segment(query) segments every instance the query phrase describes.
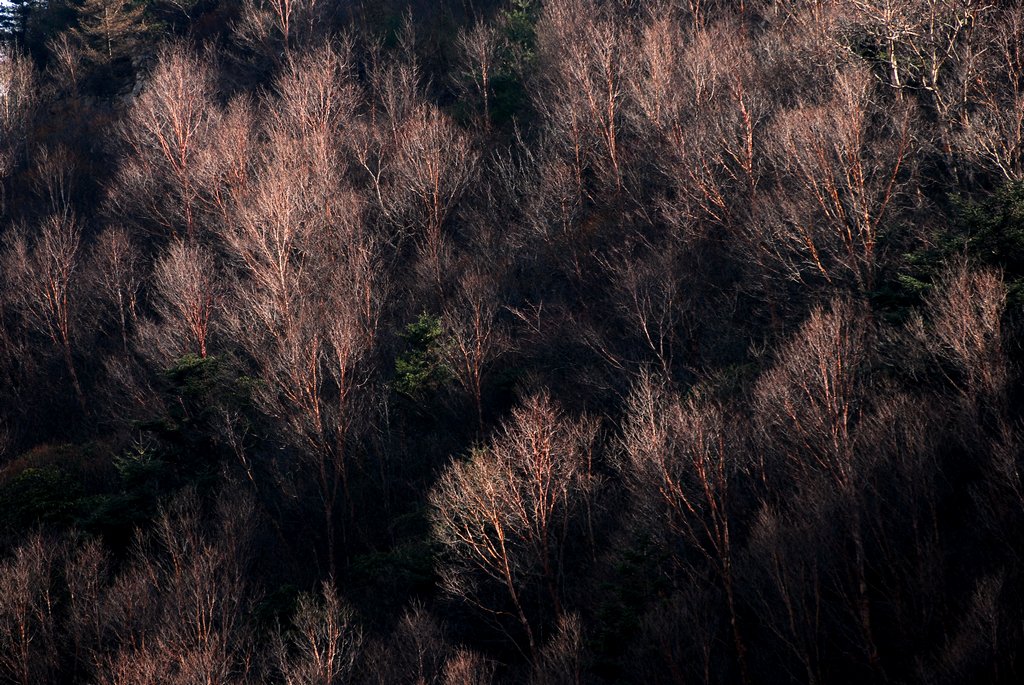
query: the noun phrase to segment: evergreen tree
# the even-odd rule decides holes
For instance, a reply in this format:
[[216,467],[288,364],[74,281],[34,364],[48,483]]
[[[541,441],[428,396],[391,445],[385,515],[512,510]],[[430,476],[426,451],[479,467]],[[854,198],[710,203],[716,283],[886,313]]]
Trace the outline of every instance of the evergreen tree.
[[0,0],[0,40],[12,43],[23,43],[28,30],[30,18],[40,0]]
[[147,28],[144,19],[144,7],[125,0],[84,0],[78,9],[78,27],[73,30],[73,34],[80,44],[86,59],[98,64],[108,64],[131,53],[140,41]]

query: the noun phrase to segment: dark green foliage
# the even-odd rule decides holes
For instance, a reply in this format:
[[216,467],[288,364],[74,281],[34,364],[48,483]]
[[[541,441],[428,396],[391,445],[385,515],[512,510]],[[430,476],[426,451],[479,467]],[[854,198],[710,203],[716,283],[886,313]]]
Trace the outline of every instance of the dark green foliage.
[[491,117],[494,124],[501,126],[517,121],[521,124],[531,116],[529,97],[524,79],[535,66],[535,28],[538,12],[538,4],[533,0],[513,0],[508,8],[502,11],[503,49],[491,80],[492,99],[491,104]]
[[411,597],[431,596],[436,590],[437,575],[435,566],[436,546],[424,535],[418,539],[410,539],[382,552],[361,555],[353,559],[349,572],[351,585],[362,589],[358,596],[370,601],[365,611],[372,613],[383,608],[389,613],[400,611]]
[[510,47],[513,59],[520,62],[527,63],[532,61],[534,55],[536,38],[535,28],[538,15],[539,3],[534,0],[512,0],[509,4],[508,8],[502,11],[505,35]]
[[201,402],[207,402],[226,387],[226,381],[223,365],[220,359],[214,356],[203,357],[190,353],[177,360],[164,374],[170,386],[171,390],[185,398]]
[[494,123],[499,126],[516,120],[521,121],[529,112],[529,98],[522,81],[516,72],[509,71],[500,71],[491,81],[492,97],[491,117]]
[[1002,272],[1009,291],[1008,296],[1011,306],[1019,306],[1024,303],[1024,183],[1011,183],[1001,187],[993,196],[977,200],[956,198],[953,228],[939,241],[938,251],[951,259],[958,255],[963,255],[977,264],[996,269]]
[[154,449],[140,444],[129,446],[121,455],[114,458],[114,465],[124,485],[129,488],[136,488],[157,477],[166,466],[156,455]]
[[1003,275],[1008,291],[1008,304],[1011,311],[1024,305],[1024,183],[1008,183],[992,194],[975,197],[953,196],[950,200],[948,221],[926,232],[923,246],[904,255],[892,278],[882,283],[873,296],[874,303],[890,316],[901,319],[914,307],[921,303],[923,297],[952,264],[965,261],[976,266],[996,269]]
[[101,534],[114,545],[127,544],[136,528],[149,522],[156,513],[162,495],[167,492],[166,488],[173,482],[168,464],[160,458],[152,445],[132,444],[112,460],[118,477],[110,482],[104,490],[83,501],[81,526],[86,529]]
[[407,349],[396,358],[394,387],[396,391],[412,399],[422,399],[435,391],[450,379],[451,375],[443,359],[444,335],[439,317],[422,312],[417,320],[407,325],[402,335]]
[[[155,381],[161,400],[153,406],[159,409],[146,418],[132,424],[133,439],[110,459],[112,475],[103,486],[93,490],[83,504],[79,526],[102,536],[117,550],[131,545],[136,529],[148,527],[163,506],[184,491],[193,491],[201,498],[216,498],[234,464],[235,452],[226,434],[225,415],[233,416],[233,428],[244,434],[249,429],[252,390],[256,380],[238,373],[238,369],[223,357],[186,354],[160,372]],[[273,476],[261,471],[259,475],[267,479]]]
[[254,610],[254,619],[258,629],[267,635],[271,635],[283,625],[288,625],[294,616],[301,592],[297,586],[290,584],[284,584],[269,592],[257,605]]
[[666,576],[661,571],[669,557],[646,537],[641,537],[624,548],[613,562],[614,566],[610,579],[603,582],[596,593],[601,599],[594,609],[598,627],[593,637],[594,650],[599,659],[595,667],[603,676],[613,679],[621,679],[626,675],[621,670],[626,651],[639,631],[645,613],[672,589]]
[[29,467],[0,487],[0,528],[6,532],[22,531],[39,525],[64,527],[72,523],[80,512],[81,488],[74,478],[56,467],[35,468]]
[[215,356],[202,357],[194,354],[186,354],[162,374],[163,390],[166,400],[167,413],[146,423],[143,427],[172,442],[195,445],[218,442],[216,422],[225,409],[239,410],[248,407],[252,379],[235,374],[225,360]]

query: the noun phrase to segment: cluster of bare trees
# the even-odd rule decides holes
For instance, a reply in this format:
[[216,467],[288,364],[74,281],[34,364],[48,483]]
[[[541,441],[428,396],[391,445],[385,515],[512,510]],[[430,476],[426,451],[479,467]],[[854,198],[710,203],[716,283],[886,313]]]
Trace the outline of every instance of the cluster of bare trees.
[[593,460],[594,424],[584,419],[576,421],[566,418],[546,395],[529,399],[523,407],[513,412],[512,422],[494,444],[472,455],[470,463],[454,463],[440,478],[432,495],[436,535],[451,553],[451,566],[444,571],[444,583],[451,592],[483,609],[500,615],[506,611],[478,596],[479,574],[502,587],[523,632],[531,654],[538,653],[537,630],[527,613],[527,594],[539,591],[545,595],[544,602],[558,617],[564,616],[562,586],[566,579],[565,558],[573,552],[566,547],[586,541],[586,527],[579,522],[588,512],[594,486]]
[[4,181],[3,189],[0,193],[0,209],[5,210],[7,178],[26,152],[29,145],[27,132],[38,97],[36,78],[32,65],[29,60],[16,53],[11,54],[4,50],[0,55],[0,142],[0,176]]
[[[743,0],[500,0],[442,4],[435,15],[404,2],[336,5],[316,0],[160,4],[188,34],[159,45],[131,97],[87,100],[84,74],[156,39],[142,30],[149,14],[132,4],[89,0],[41,55],[0,52],[0,680],[9,682],[196,683],[795,682],[1013,682],[1020,677],[1020,530],[1024,522],[1020,409],[1021,175],[1024,164],[1024,4],[1009,0]],[[68,131],[103,131],[104,141],[69,139]]]

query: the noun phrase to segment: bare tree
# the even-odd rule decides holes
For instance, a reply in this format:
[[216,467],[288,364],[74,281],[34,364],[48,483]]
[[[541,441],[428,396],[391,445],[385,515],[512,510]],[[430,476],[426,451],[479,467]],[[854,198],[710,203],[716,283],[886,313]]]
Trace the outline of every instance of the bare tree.
[[[944,508],[942,500],[943,484],[942,449],[956,429],[950,430],[951,419],[942,409],[950,404],[944,397],[916,392],[916,388],[904,391],[886,384],[876,390],[857,432],[860,450],[875,452],[880,466],[868,475],[874,495],[863,499],[863,518],[872,549],[872,592],[887,605],[887,614],[895,618],[899,630],[914,630],[929,623],[953,601],[940,574],[935,573],[948,549],[948,531],[941,523]],[[989,499],[997,507],[1002,499],[997,496]],[[913,355],[915,345],[906,345]]]
[[906,91],[920,90],[927,94],[936,113],[944,124],[952,123],[954,108],[966,104],[967,89],[974,75],[976,46],[972,40],[977,27],[983,25],[993,4],[979,0],[855,0],[852,4],[852,18],[879,48],[879,59],[884,60],[886,80],[901,98]]
[[534,96],[539,109],[546,114],[548,128],[555,132],[571,158],[581,187],[585,168],[592,165],[618,190],[622,184],[621,133],[626,76],[629,64],[624,56],[631,49],[632,33],[628,22],[611,14],[614,10],[603,11],[593,0],[561,0],[545,4],[537,29],[538,50],[546,65],[544,88]]
[[460,198],[475,175],[477,156],[470,144],[468,136],[461,131],[436,107],[424,105],[417,108],[402,124],[398,135],[400,142],[395,152],[391,170],[390,200],[400,216],[404,216],[415,230],[415,238],[440,290],[445,239],[445,227]]
[[1024,177],[1024,38],[1024,6],[1014,1],[997,10],[987,24],[982,40],[988,47],[986,58],[979,69],[981,73],[971,82],[975,85],[974,106],[966,116],[958,142],[969,158],[995,171],[1007,181],[1017,181]]
[[[901,97],[903,88],[919,89],[936,115],[938,144],[955,179],[957,161],[955,155],[956,128],[963,124],[971,105],[972,85],[983,79],[981,72],[984,53],[988,51],[986,37],[978,29],[990,23],[1005,26],[1007,16],[989,16],[994,4],[985,0],[907,0],[903,2],[887,2],[881,18],[890,19],[882,24],[884,31],[876,39],[888,49],[891,82]],[[861,11],[873,12],[868,2],[855,3]]]
[[423,104],[419,65],[413,54],[401,59],[385,55],[382,43],[376,42],[369,45],[366,68],[366,115],[355,121],[346,142],[369,188],[368,192],[376,209],[395,232],[392,241],[397,243],[408,232],[413,200],[406,187],[395,179],[403,173],[394,169],[400,158],[398,150],[404,143],[403,126]]
[[368,648],[362,677],[364,681],[384,684],[405,683],[421,685],[485,685],[493,682],[496,664],[482,655],[453,643],[448,634],[448,626],[433,615],[421,602],[415,601],[403,613],[398,623],[386,640],[379,641]]
[[679,150],[688,183],[680,184],[681,195],[687,198],[700,219],[709,219],[730,231],[735,231],[737,226],[756,219],[759,214],[765,163],[765,130],[771,106],[762,93],[762,79],[769,78],[756,67],[752,47],[738,37],[744,34],[726,25],[713,33],[701,31],[694,43],[694,50],[688,55],[691,65],[716,55],[718,75],[703,87],[709,89],[704,111],[699,109],[691,129],[676,132],[675,147]]
[[47,70],[55,83],[62,84],[73,97],[78,95],[83,74],[83,64],[84,56],[81,48],[74,39],[69,32],[65,31],[48,41],[47,48],[52,60]]
[[106,620],[103,601],[110,572],[110,558],[102,542],[96,539],[89,539],[80,542],[75,540],[69,542],[65,556],[64,580],[67,588],[67,613],[66,626],[73,646],[75,667],[81,669],[93,664],[99,657],[100,641],[104,635]]
[[463,67],[477,91],[483,103],[483,120],[485,130],[489,130],[491,123],[490,105],[491,83],[497,64],[502,46],[501,39],[498,32],[493,26],[482,21],[478,21],[469,29],[460,29],[457,41],[462,54]]
[[489,685],[494,682],[496,666],[494,662],[473,651],[461,649],[453,654],[445,664],[443,685]]
[[[343,265],[328,282],[327,295],[322,302],[325,312],[321,318],[323,329],[323,369],[329,401],[321,415],[325,419],[326,434],[332,435],[332,447],[318,455],[318,471],[321,475],[321,490],[326,501],[337,496],[339,484],[349,507],[349,516],[353,514],[350,486],[350,464],[359,464],[360,452],[354,448],[358,431],[369,420],[375,403],[371,399],[379,388],[374,384],[375,370],[372,361],[389,286],[383,264],[382,250],[376,240],[355,224],[349,224],[352,229],[326,257],[329,263]],[[351,217],[358,220],[362,213],[358,211]],[[323,479],[323,473],[331,473],[330,479]]]
[[76,318],[79,313],[76,300],[78,293],[78,274],[80,263],[81,226],[73,215],[50,215],[43,223],[35,240],[30,243],[24,235],[16,236],[4,259],[8,287],[13,288],[18,306],[30,326],[47,337],[61,353],[77,400],[85,408],[85,398],[76,368],[74,357],[76,338]]
[[844,489],[853,488],[858,475],[852,435],[860,410],[858,400],[864,390],[861,366],[867,357],[869,341],[865,323],[851,304],[840,301],[833,304],[830,309],[815,309],[797,335],[780,349],[777,363],[758,383],[755,404],[766,429],[784,446],[784,453],[797,471],[819,469]]
[[232,221],[252,181],[258,157],[256,138],[255,106],[249,98],[242,96],[232,99],[221,116],[212,122],[209,137],[210,144],[202,146],[197,152],[195,164],[195,183],[201,195],[196,199],[201,204],[203,211],[209,215],[211,224],[222,226]]
[[817,550],[823,542],[813,520],[797,518],[789,525],[773,508],[765,506],[760,512],[751,531],[750,548],[765,579],[766,589],[759,594],[768,628],[780,639],[784,649],[798,660],[806,683],[813,685],[822,682],[822,666],[824,647],[823,617],[825,605],[822,571]]
[[273,104],[271,128],[277,135],[287,135],[294,142],[300,142],[305,148],[309,163],[323,172],[328,172],[339,163],[330,156],[332,147],[340,147],[337,139],[343,128],[351,124],[360,102],[360,93],[353,76],[354,68],[351,41],[347,39],[331,44],[327,44],[298,56],[276,83],[277,100]]
[[364,413],[356,397],[370,387],[369,358],[373,350],[386,283],[379,246],[365,224],[364,204],[344,183],[344,170],[338,154],[338,136],[353,114],[355,90],[344,82],[349,67],[345,54],[327,51],[299,59],[278,85],[280,95],[257,170],[232,219],[221,227],[221,236],[237,274],[238,310],[231,313],[231,333],[267,382],[256,395],[261,408],[282,425],[282,440],[297,450],[317,488],[323,508],[329,567],[334,571],[339,500],[348,501],[349,473],[353,458],[353,432]]
[[[502,193],[508,198],[507,212],[517,220],[508,222],[522,234],[517,238],[524,243],[542,245],[546,254],[580,281],[583,275],[583,267],[590,248],[587,242],[590,227],[585,222],[585,200],[575,168],[551,138],[544,135],[535,147],[519,137],[513,153],[495,155],[493,170]],[[496,237],[501,234],[495,231],[490,234]]]
[[6,178],[17,162],[27,156],[30,125],[32,121],[32,116],[39,99],[35,73],[30,60],[18,54],[9,54],[6,48],[0,50],[0,181],[4,181],[0,188],[0,210],[6,210]]
[[630,72],[630,93],[636,108],[629,109],[635,127],[647,137],[654,153],[651,165],[675,187],[674,200],[662,204],[668,218],[694,232],[707,222],[721,229],[732,230],[756,216],[764,168],[764,130],[770,103],[763,95],[765,76],[746,32],[731,23],[696,30],[688,43],[680,41],[678,24],[669,16],[656,15],[643,27],[638,44],[640,67]]
[[537,625],[527,616],[526,597],[537,583],[547,597],[548,608],[557,616],[563,615],[561,583],[565,572],[562,562],[570,543],[570,526],[583,507],[594,478],[588,458],[596,429],[591,421],[568,419],[551,399],[543,394],[525,401],[489,446],[473,454],[468,462],[455,461],[440,478],[431,495],[434,536],[445,546],[449,561],[443,580],[451,593],[499,619],[504,613],[500,607],[483,605],[474,588],[480,576],[497,583],[503,590],[526,638],[531,655],[538,656]]
[[277,636],[274,652],[278,668],[286,685],[337,685],[351,681],[362,645],[362,634],[355,622],[353,612],[345,605],[329,582],[324,582],[316,596],[306,595],[300,598],[292,631]]
[[690,585],[678,588],[668,598],[660,598],[641,618],[639,628],[643,637],[639,641],[631,658],[637,677],[647,682],[672,681],[715,683],[713,649],[719,645],[722,614],[720,605],[715,601],[716,597],[699,586]]
[[783,182],[771,201],[778,211],[751,229],[765,232],[762,244],[776,268],[791,277],[802,280],[814,274],[830,283],[851,281],[860,289],[870,290],[874,284],[880,236],[899,207],[898,203],[914,152],[910,112],[902,107],[885,117],[885,125],[873,124],[880,116],[872,102],[871,76],[862,70],[847,70],[838,76],[832,101],[823,106],[802,105],[778,117],[774,139],[776,163],[784,170]]
[[867,564],[859,501],[872,454],[870,446],[865,449],[858,442],[858,432],[869,395],[863,369],[870,350],[870,336],[866,322],[851,304],[838,301],[829,310],[815,309],[797,335],[781,348],[777,362],[757,383],[754,402],[757,419],[773,450],[787,463],[795,485],[813,488],[820,476],[833,488],[846,512],[845,524],[854,550],[852,577],[854,585],[853,607],[866,654],[872,665],[877,665],[878,655],[873,631],[868,593]]
[[381,685],[388,683],[408,683],[439,684],[445,682],[446,663],[452,659],[454,647],[447,636],[447,626],[437,618],[421,602],[414,602],[403,614],[388,638],[377,644],[368,658],[367,675]]
[[71,151],[61,144],[53,148],[41,147],[36,152],[31,176],[35,191],[50,214],[65,215],[72,211],[78,176],[77,162]]
[[[683,541],[710,562],[722,585],[741,678],[748,682],[746,647],[740,631],[736,598],[733,539],[730,488],[744,468],[739,456],[744,448],[729,425],[721,408],[698,396],[684,401],[673,394],[664,383],[647,374],[642,374],[627,402],[627,416],[623,429],[627,482],[633,493],[642,521],[662,521],[671,538]],[[676,563],[685,564],[686,554],[676,553]]]
[[129,332],[138,315],[138,297],[143,279],[143,272],[140,255],[137,247],[125,230],[119,227],[105,229],[98,237],[91,253],[91,275],[99,296],[109,308],[113,310],[122,342],[123,349],[126,353],[129,348]]
[[[688,46],[682,38],[682,32],[675,16],[668,12],[652,12],[649,20],[644,22],[640,29],[637,45],[638,68],[632,72],[629,87],[630,96],[635,105],[635,115],[640,117],[659,133],[668,134],[678,125],[689,108],[702,104],[702,81],[695,78],[687,89],[686,69],[689,65],[685,55]],[[696,102],[688,98],[689,90],[696,91],[698,98]],[[695,69],[710,63],[705,61],[692,65]]]
[[193,236],[199,228],[198,203],[202,189],[198,183],[196,168],[201,150],[209,144],[212,125],[220,115],[212,99],[213,83],[208,63],[180,45],[164,50],[143,92],[135,101],[120,133],[129,154],[111,190],[111,212],[140,222],[140,230],[152,231],[155,224],[164,234]]
[[1006,288],[999,274],[990,271],[972,270],[964,264],[949,270],[928,297],[924,318],[918,318],[912,324],[912,330],[927,351],[947,367],[950,380],[969,399],[999,403],[1011,378],[1010,367],[1003,348],[1002,318],[1006,305]]
[[494,362],[508,347],[509,341],[499,322],[500,306],[492,276],[482,270],[472,269],[462,276],[455,300],[445,310],[441,321],[451,340],[445,351],[450,366],[455,372],[455,377],[472,398],[476,411],[479,429],[483,431],[483,389],[484,377]]
[[15,549],[12,557],[0,564],[0,671],[12,682],[25,685],[48,681],[56,667],[55,626],[55,608],[56,598],[53,593],[52,582],[55,560],[55,548],[39,534],[29,537],[23,544]]
[[252,661],[249,633],[245,625],[247,542],[252,527],[251,508],[247,502],[233,497],[223,497],[214,532],[207,532],[202,525],[200,503],[194,493],[185,493],[161,512],[151,537],[139,539],[132,562],[107,594],[105,602],[111,639],[118,648],[104,655],[99,664],[99,682],[111,685],[135,683],[231,685],[244,682]]
[[584,681],[584,634],[582,622],[577,614],[566,614],[559,617],[557,631],[543,648],[534,665],[529,681],[533,685],[581,685]]
[[[373,44],[370,50],[368,70],[372,123],[389,133],[390,144],[397,144],[399,127],[423,102],[422,94],[423,78],[418,61],[408,49],[403,49],[401,57],[395,58],[385,56],[381,44]],[[403,47],[408,48],[410,38],[406,35],[403,39]],[[410,28],[411,24],[406,24],[404,28]]]
[[245,0],[235,27],[235,38],[243,45],[275,63],[290,64],[294,52],[301,49],[323,34],[323,26],[326,22],[324,14],[330,10],[319,0]]
[[222,300],[222,284],[212,255],[199,245],[178,240],[173,243],[156,263],[152,277],[154,290],[153,307],[159,317],[158,329],[147,328],[146,335],[167,362],[189,352],[205,358],[208,353]]
[[6,48],[0,56],[0,129],[3,133],[3,139],[7,145],[13,140],[17,142],[24,131],[33,109],[37,103],[38,97],[36,78],[31,62],[17,53],[9,53]]
[[[664,377],[671,378],[676,371],[683,341],[681,330],[683,322],[689,318],[695,288],[685,282],[688,272],[698,270],[692,265],[688,264],[677,254],[680,250],[673,241],[670,245],[644,246],[634,258],[627,249],[622,255],[617,254],[606,267],[613,291],[614,308],[619,313],[628,333],[620,332],[620,326],[615,326],[611,343],[620,342],[624,339],[634,341],[640,352],[629,355],[628,360],[639,365],[654,360]],[[606,346],[600,351],[605,357],[612,358],[618,357]]]
[[246,569],[249,554],[247,541],[252,534],[253,514],[251,503],[237,495],[222,498],[214,518],[216,525],[213,534],[203,533],[198,502],[193,494],[187,493],[161,514],[156,527],[156,541],[166,552],[162,569],[165,602],[171,600],[166,620],[158,629],[156,643],[164,654],[164,664],[176,659],[181,679],[186,682],[228,683],[237,681],[250,657],[247,633],[244,624]]

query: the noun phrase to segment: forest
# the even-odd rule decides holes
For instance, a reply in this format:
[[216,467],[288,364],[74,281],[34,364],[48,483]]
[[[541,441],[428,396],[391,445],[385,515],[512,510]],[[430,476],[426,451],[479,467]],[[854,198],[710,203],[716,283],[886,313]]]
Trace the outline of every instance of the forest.
[[1024,0],[0,0],[0,683],[127,685],[438,685],[1022,683],[1024,666]]

